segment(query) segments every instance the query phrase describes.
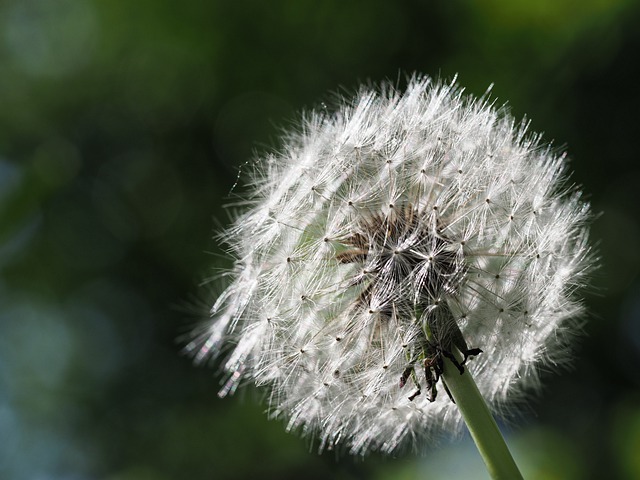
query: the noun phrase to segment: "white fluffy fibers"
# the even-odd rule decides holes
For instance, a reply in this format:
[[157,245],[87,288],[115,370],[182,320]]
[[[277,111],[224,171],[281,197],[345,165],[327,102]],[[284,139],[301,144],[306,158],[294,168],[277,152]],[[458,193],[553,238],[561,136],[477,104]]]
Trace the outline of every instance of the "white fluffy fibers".
[[220,396],[232,393],[241,382],[266,387],[271,414],[288,420],[288,427],[316,437],[321,449],[344,445],[354,454],[418,446],[436,432],[460,430],[461,416],[428,364],[435,354],[455,348],[475,354],[466,364],[488,404],[495,409],[511,396],[537,384],[536,363],[566,361],[566,340],[583,308],[575,296],[592,264],[586,225],[591,213],[577,190],[566,183],[565,160],[502,109],[464,94],[455,83],[442,84],[417,76],[402,93],[389,86],[373,89],[363,88],[353,100],[344,99],[334,113],[309,112],[298,130],[284,137],[280,151],[261,159],[257,164],[247,209],[222,236],[236,260],[230,283],[211,309],[211,319],[188,345],[199,361],[220,356],[227,376]]

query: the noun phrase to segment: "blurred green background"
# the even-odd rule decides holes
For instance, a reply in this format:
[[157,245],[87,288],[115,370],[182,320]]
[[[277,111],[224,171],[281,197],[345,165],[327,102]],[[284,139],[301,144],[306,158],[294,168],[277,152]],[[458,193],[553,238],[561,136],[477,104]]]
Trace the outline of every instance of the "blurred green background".
[[586,301],[592,314],[577,348],[573,371],[544,372],[546,389],[515,413],[515,422],[505,426],[515,456],[528,479],[640,479],[640,164],[638,156],[640,132],[640,3],[628,0],[365,1],[1,0],[0,13],[0,479],[339,479],[488,478],[470,440],[443,442],[420,457],[350,459],[316,454],[309,442],[285,432],[281,422],[267,421],[260,393],[249,389],[220,401],[215,368],[194,368],[176,338],[189,331],[215,295],[199,283],[230,263],[212,236],[230,217],[223,207],[243,163],[276,143],[280,127],[289,125],[299,111],[332,99],[331,91],[352,91],[361,81],[402,80],[412,71],[459,80],[470,92],[481,93],[493,82],[498,104],[508,100],[514,116],[533,118],[532,128],[570,151],[575,182],[583,185],[599,217],[592,231],[604,261]]

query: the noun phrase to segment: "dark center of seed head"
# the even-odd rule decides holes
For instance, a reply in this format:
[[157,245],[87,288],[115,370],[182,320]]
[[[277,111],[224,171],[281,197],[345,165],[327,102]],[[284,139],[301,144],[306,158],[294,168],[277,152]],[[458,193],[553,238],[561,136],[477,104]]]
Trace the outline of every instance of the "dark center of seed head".
[[[361,220],[354,232],[341,243],[347,248],[336,256],[340,263],[360,263],[363,267],[357,270],[368,274],[355,276],[353,285],[362,284],[363,288],[355,304],[381,321],[397,316],[406,320],[414,319],[419,328],[416,340],[402,345],[410,362],[399,378],[398,388],[403,388],[410,378],[418,389],[407,398],[411,402],[420,394],[422,387],[414,374],[419,363],[423,365],[427,401],[435,402],[437,393],[436,384],[444,372],[444,358],[449,359],[462,375],[467,358],[483,353],[480,348],[469,348],[453,314],[448,308],[447,295],[456,296],[466,271],[465,264],[459,256],[461,241],[449,240],[442,232],[446,226],[433,217],[439,212],[435,207],[421,210],[410,205],[396,205],[386,213],[373,214]],[[463,356],[462,362],[458,361],[453,353],[456,348]]]
[[[391,309],[410,311],[415,311],[415,303],[418,298],[421,303],[430,304],[444,293],[454,293],[463,274],[463,267],[453,248],[447,248],[453,243],[439,233],[434,226],[431,209],[420,210],[410,205],[397,206],[388,213],[373,214],[363,219],[353,233],[342,242],[348,248],[336,256],[341,263],[362,263],[369,274],[365,280],[368,282],[358,301],[367,306],[377,291],[394,291],[394,297],[385,308],[380,309],[381,313],[391,314]],[[366,282],[363,277],[358,283]]]

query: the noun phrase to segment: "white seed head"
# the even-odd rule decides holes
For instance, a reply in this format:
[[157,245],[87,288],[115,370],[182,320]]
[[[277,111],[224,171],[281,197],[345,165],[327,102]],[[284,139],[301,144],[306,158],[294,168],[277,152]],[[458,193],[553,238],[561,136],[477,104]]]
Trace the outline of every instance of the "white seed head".
[[565,160],[502,109],[496,109],[486,100],[465,95],[454,83],[442,84],[417,76],[403,94],[390,86],[362,90],[352,101],[344,100],[335,113],[309,112],[298,130],[285,137],[280,151],[257,162],[247,209],[223,235],[236,261],[231,283],[214,304],[210,319],[189,344],[198,361],[222,356],[226,378],[220,396],[232,393],[243,381],[266,387],[271,415],[288,419],[288,427],[317,438],[321,449],[343,444],[353,453],[363,454],[373,450],[391,452],[402,446],[417,447],[437,432],[458,432],[462,422],[457,408],[445,393],[433,398],[429,393],[429,368],[424,368],[434,345],[444,349],[481,348],[484,352],[465,363],[492,409],[538,383],[536,364],[544,362],[556,364],[567,359],[566,341],[583,309],[574,293],[583,285],[592,260],[587,240],[588,205],[567,182]]

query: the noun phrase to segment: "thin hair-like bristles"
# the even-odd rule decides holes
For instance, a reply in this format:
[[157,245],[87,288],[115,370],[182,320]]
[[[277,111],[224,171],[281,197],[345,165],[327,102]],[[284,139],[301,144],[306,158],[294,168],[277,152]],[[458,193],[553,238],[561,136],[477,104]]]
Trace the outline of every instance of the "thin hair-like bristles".
[[590,209],[567,179],[565,154],[541,143],[539,135],[528,133],[528,121],[517,121],[487,93],[478,99],[463,93],[456,80],[444,83],[415,74],[402,92],[392,84],[362,88],[354,98],[339,98],[333,113],[326,108],[304,113],[299,126],[285,133],[280,149],[253,163],[247,198],[233,200],[239,213],[233,225],[220,235],[235,261],[229,284],[213,305],[210,319],[188,344],[197,361],[219,357],[225,375],[220,396],[230,395],[245,382],[267,388],[270,414],[287,419],[287,427],[316,439],[320,449],[343,447],[352,454],[365,454],[374,450],[390,453],[406,447],[416,449],[441,432],[459,433],[462,418],[440,384],[441,358],[458,349],[466,358],[458,368],[468,368],[491,408],[503,414],[509,398],[522,399],[527,389],[539,387],[538,366],[565,364],[570,357],[567,341],[584,311],[578,296],[596,262],[587,240]]

